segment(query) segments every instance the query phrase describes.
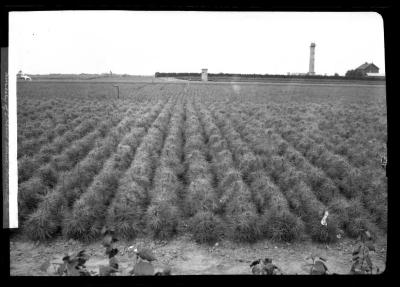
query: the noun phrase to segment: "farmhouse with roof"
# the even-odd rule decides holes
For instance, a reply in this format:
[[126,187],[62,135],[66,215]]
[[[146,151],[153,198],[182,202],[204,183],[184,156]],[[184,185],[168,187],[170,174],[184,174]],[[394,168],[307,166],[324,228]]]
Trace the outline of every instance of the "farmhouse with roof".
[[379,67],[378,67],[374,64],[373,63],[369,63],[365,62],[365,63],[358,67],[356,70],[361,71],[365,74],[372,73],[379,73]]

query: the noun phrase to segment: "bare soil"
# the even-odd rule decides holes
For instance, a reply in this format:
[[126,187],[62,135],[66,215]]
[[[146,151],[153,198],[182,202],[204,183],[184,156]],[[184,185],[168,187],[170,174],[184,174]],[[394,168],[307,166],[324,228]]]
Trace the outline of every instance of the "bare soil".
[[[150,240],[142,238],[127,242],[117,242],[117,247],[120,251],[117,256],[122,272],[116,275],[129,275],[128,272],[133,268],[135,261],[133,254],[127,249],[130,245],[150,248],[158,259],[154,263],[155,268],[170,267],[173,275],[229,274],[251,274],[250,263],[259,258],[270,257],[276,265],[280,267],[284,274],[308,274],[308,267],[304,266],[308,262],[305,258],[312,252],[316,252],[327,259],[327,266],[330,273],[343,274],[348,274],[351,267],[351,254],[357,241],[344,239],[334,244],[326,245],[321,245],[309,242],[302,242],[291,244],[276,243],[269,241],[263,241],[253,244],[240,244],[229,242],[218,242],[218,246],[210,246],[197,244],[187,237],[183,236],[168,242]],[[62,262],[61,258],[68,252],[75,252],[85,248],[90,257],[85,266],[93,273],[98,273],[99,265],[108,265],[108,259],[100,242],[87,244],[72,240],[67,241],[60,239],[47,243],[36,243],[13,238],[10,242],[10,276],[53,276],[56,264]],[[386,255],[386,239],[375,242],[376,252],[370,253],[373,264],[379,267],[380,272],[385,271]],[[50,259],[52,263],[46,272],[40,270],[40,265]]]

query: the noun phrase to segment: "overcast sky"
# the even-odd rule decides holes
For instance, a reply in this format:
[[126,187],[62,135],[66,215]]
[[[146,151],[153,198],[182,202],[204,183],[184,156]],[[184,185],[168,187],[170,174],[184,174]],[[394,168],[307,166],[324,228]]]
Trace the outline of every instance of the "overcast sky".
[[151,75],[157,72],[200,72],[201,68],[208,68],[210,73],[266,73],[273,74],[304,73],[308,71],[309,63],[309,47],[311,42],[316,42],[315,59],[315,74],[344,74],[348,69],[353,69],[367,61],[373,62],[380,68],[380,72],[384,74],[384,46],[383,21],[379,14],[374,13],[340,12],[311,12],[307,13],[281,12],[145,12],[119,11],[49,11],[47,12],[11,12],[10,17],[9,34],[10,64],[28,74],[65,73],[101,73],[110,71],[121,74]]

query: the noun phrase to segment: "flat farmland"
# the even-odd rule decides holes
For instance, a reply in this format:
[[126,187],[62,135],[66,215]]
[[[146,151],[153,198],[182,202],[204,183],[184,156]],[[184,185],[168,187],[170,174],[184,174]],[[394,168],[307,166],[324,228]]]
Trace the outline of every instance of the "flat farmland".
[[[18,173],[19,235],[35,241],[44,241],[63,238],[91,242],[101,238],[100,231],[105,225],[114,227],[118,237],[130,240],[140,237],[168,240],[184,235],[199,243],[212,243],[223,240],[239,243],[252,243],[260,241],[333,243],[342,238],[355,239],[365,227],[378,237],[387,236],[387,176],[379,160],[386,154],[387,128],[385,86],[297,85],[216,84],[176,83],[118,83],[121,95],[117,98],[115,83],[61,82],[18,82]],[[325,211],[329,212],[326,226],[320,224]]]

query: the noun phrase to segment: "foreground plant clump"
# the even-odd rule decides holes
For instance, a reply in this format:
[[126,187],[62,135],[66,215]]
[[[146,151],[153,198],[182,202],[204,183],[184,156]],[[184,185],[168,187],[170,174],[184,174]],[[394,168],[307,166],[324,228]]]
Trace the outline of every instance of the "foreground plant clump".
[[[91,270],[90,272],[84,264],[91,258],[84,249],[76,253],[68,253],[62,258],[63,264],[53,263],[53,274],[60,276],[112,276],[121,275],[125,270],[121,269],[117,257],[119,251],[114,244],[119,240],[114,235],[114,229],[104,226],[101,232],[103,236],[102,244],[105,249],[105,254],[108,258],[108,265],[98,265],[98,272]],[[158,276],[163,275],[171,275],[171,268],[167,266],[155,269],[151,263],[156,259],[150,249],[138,249],[131,246],[127,249],[133,253],[134,253],[136,261],[132,270],[127,273],[130,275],[139,276],[150,275],[154,275]],[[40,267],[41,271],[51,273],[51,261],[47,259]],[[58,267],[54,267],[54,265],[58,265]]]
[[[115,236],[114,228],[103,228],[101,233],[103,236],[102,245],[84,245],[72,241],[73,246],[62,243],[64,247],[47,245],[48,251],[52,250],[59,254],[60,248],[66,250],[66,254],[53,257],[54,260],[47,260],[41,264],[40,269],[43,273],[61,276],[150,276],[188,274],[232,274],[232,271],[241,274],[268,275],[301,274],[321,275],[338,274],[379,274],[381,268],[385,269],[385,264],[380,257],[381,243],[375,241],[368,231],[363,232],[356,242],[350,239],[335,245],[329,253],[322,245],[318,246],[310,242],[297,244],[281,244],[281,249],[276,247],[271,249],[267,247],[271,241],[257,242],[258,248],[251,247],[229,241],[217,242],[213,247],[196,244],[187,237],[183,240],[173,240],[168,243],[161,241],[157,243],[147,237],[131,243],[121,243]],[[37,272],[37,262],[43,262],[37,255],[33,261],[27,258],[30,265],[20,264],[19,259],[14,262],[31,274]],[[38,251],[40,257],[48,258],[49,252]],[[343,248],[339,253],[336,248],[343,244]],[[22,253],[18,250],[14,255]],[[203,258],[200,264],[198,258]],[[231,248],[234,244],[237,248]],[[76,252],[70,252],[71,248]],[[193,265],[197,266],[194,270]],[[26,244],[23,248],[27,248]]]
[[[387,194],[386,157],[387,124],[384,88],[375,87],[247,85],[235,86],[223,84],[208,85],[191,83],[140,83],[120,84],[121,97],[115,98],[112,83],[50,83],[34,82],[21,83],[18,92],[18,193],[20,232],[33,240],[46,240],[59,236],[85,241],[101,239],[103,226],[112,226],[117,237],[131,239],[142,235],[164,240],[182,234],[190,234],[196,242],[212,244],[222,239],[240,242],[254,242],[264,239],[286,242],[308,239],[323,243],[334,242],[343,235],[355,239],[367,229],[373,236],[387,232]],[[114,262],[102,271],[114,273]],[[367,258],[362,247],[358,252]]]

